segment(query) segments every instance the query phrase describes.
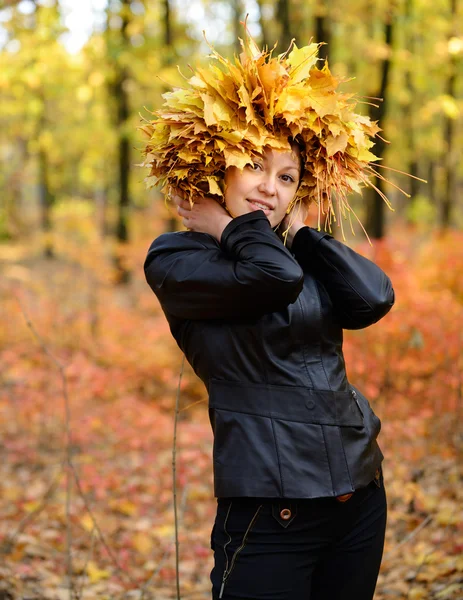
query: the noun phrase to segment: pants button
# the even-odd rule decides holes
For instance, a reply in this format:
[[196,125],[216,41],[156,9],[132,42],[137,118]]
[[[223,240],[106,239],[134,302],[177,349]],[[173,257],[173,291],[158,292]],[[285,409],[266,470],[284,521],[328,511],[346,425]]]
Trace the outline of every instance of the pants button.
[[286,508],[281,510],[280,515],[281,519],[285,520],[289,520],[291,517],[291,510]]

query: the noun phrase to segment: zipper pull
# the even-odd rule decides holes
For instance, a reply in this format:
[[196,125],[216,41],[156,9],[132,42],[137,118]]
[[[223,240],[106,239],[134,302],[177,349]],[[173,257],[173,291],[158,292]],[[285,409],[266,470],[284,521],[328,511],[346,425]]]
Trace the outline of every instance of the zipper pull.
[[364,417],[363,412],[359,404],[356,391],[352,389],[351,390],[351,394],[359,410],[362,415],[363,418],[363,415]]
[[224,576],[224,579],[223,579],[219,594],[219,600],[222,599],[226,579]]

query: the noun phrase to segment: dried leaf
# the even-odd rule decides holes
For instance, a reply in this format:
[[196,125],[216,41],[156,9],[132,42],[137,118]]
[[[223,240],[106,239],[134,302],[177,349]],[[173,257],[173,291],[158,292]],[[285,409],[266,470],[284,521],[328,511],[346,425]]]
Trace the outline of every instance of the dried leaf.
[[104,579],[108,579],[111,575],[109,571],[105,570],[99,568],[94,561],[89,561],[86,567],[86,571],[91,584],[97,583]]

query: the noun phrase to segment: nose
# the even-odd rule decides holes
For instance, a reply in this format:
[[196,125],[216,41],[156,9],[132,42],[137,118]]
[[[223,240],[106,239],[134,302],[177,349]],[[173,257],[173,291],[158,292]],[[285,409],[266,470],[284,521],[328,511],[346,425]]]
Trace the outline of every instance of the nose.
[[277,190],[276,183],[276,177],[270,175],[266,173],[264,173],[261,181],[259,185],[259,190],[267,195],[271,196],[275,195]]

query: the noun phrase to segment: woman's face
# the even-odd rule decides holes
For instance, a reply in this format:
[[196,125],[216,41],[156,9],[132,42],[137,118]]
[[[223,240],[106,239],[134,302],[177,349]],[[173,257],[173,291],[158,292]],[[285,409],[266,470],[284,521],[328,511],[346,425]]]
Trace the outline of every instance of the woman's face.
[[300,159],[297,148],[291,151],[280,152],[269,149],[265,150],[262,156],[256,156],[253,165],[246,166],[242,171],[236,167],[231,167],[226,170],[225,177],[225,203],[231,215],[235,217],[257,210],[263,210],[273,228],[283,220],[290,203],[293,199],[297,191],[300,177]]

